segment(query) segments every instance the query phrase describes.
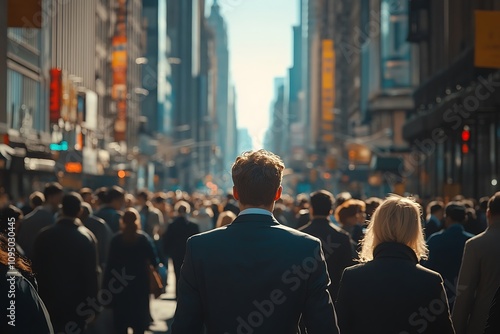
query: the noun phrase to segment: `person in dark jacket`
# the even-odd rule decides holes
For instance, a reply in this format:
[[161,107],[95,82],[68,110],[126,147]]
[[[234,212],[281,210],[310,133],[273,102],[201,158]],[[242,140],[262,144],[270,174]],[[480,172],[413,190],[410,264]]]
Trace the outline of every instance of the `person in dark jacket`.
[[34,248],[33,269],[38,278],[40,294],[48,309],[56,333],[74,331],[72,332],[84,331],[87,323],[92,320],[93,314],[84,310],[89,301],[96,298],[98,290],[98,279],[100,272],[97,256],[97,247],[95,237],[82,223],[77,217],[80,213],[82,200],[78,193],[71,193],[64,196],[62,200],[62,215],[55,224],[42,230],[35,241]]
[[172,334],[199,334],[205,326],[207,334],[236,333],[271,334],[296,334],[301,316],[309,334],[339,334],[334,308],[327,289],[329,278],[319,239],[279,224],[272,215],[274,203],[281,195],[282,190],[281,183],[284,164],[278,156],[264,150],[245,152],[237,158],[232,168],[233,194],[240,204],[241,211],[235,221],[230,225],[190,237],[187,243],[187,249],[179,283],[178,303],[172,326]]
[[491,306],[489,315],[484,333],[485,334],[496,334],[500,333],[500,286],[493,299],[492,305]]
[[427,261],[423,262],[423,266],[440,273],[444,280],[450,305],[450,309],[453,309],[454,302],[456,298],[456,288],[466,241],[473,237],[472,234],[465,232],[463,223],[466,221],[466,210],[465,206],[458,202],[450,202],[445,208],[445,221],[444,223],[445,229],[432,235],[427,241],[429,252]]
[[439,201],[431,201],[427,206],[427,210],[428,218],[425,224],[425,229],[424,227],[425,235],[425,239],[428,240],[431,235],[440,231],[444,228],[443,224],[444,214],[444,206],[443,202]]
[[336,300],[341,275],[345,268],[354,264],[352,255],[354,250],[348,233],[337,226],[330,222],[328,218],[331,214],[334,200],[332,194],[324,190],[320,190],[312,194],[310,200],[310,209],[312,220],[307,224],[298,230],[319,238],[322,243],[322,247],[326,260],[331,283],[329,290],[332,299]]
[[123,209],[125,202],[125,193],[123,189],[117,186],[113,186],[107,190],[105,194],[100,194],[99,200],[102,204],[100,208],[94,213],[96,217],[102,218],[110,228],[113,233],[117,233],[120,228],[119,226],[122,213],[121,210]]
[[127,208],[121,220],[121,231],[112,238],[107,265],[104,277],[104,286],[113,286],[110,282],[113,276],[113,272],[123,273],[132,279],[121,287],[119,292],[114,295],[111,306],[113,310],[113,321],[115,334],[126,334],[128,328],[132,328],[135,334],[143,334],[149,326],[151,318],[150,313],[149,297],[150,293],[149,278],[149,266],[157,267],[158,261],[150,241],[148,235],[141,230],[140,215],[134,208]]
[[[6,235],[0,234],[0,296],[0,315],[1,319],[0,326],[0,333],[23,334],[29,333],[46,334],[52,334],[54,333],[48,312],[37,291],[37,286],[28,262],[22,255],[16,253],[15,249],[9,246],[9,240]],[[9,262],[9,255],[14,255],[15,259],[15,263]]]
[[[178,215],[169,226],[163,238],[163,246],[165,254],[172,259],[177,283],[180,277],[181,268],[186,250],[186,241],[192,236],[199,233],[199,228],[197,224],[189,220],[187,216],[190,211],[190,205],[184,201],[180,201],[175,204],[174,209]],[[176,292],[178,287],[176,283]]]
[[35,240],[42,229],[55,223],[55,215],[57,212],[63,196],[64,195],[62,186],[58,183],[50,183],[45,186],[44,194],[45,201],[43,205],[36,208],[31,213],[24,217],[22,224],[19,229],[17,240],[28,258],[32,259],[34,255],[33,248]]
[[340,328],[343,334],[389,333],[401,333],[452,334],[454,331],[442,278],[440,274],[418,265],[419,260],[426,257],[427,252],[421,224],[419,205],[410,199],[391,195],[375,211],[362,244],[360,256],[361,264],[347,268],[342,277],[336,305]]
[[113,233],[110,228],[103,219],[93,215],[93,211],[91,205],[87,202],[82,202],[82,209],[79,217],[85,226],[92,232],[96,239],[98,248],[98,252],[99,264],[102,270],[105,268],[105,264],[107,260],[111,240],[113,236]]

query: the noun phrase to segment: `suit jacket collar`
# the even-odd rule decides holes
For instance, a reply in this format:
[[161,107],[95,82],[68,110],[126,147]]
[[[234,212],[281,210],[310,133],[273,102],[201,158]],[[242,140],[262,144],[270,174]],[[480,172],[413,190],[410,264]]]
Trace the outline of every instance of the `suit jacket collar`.
[[280,223],[273,217],[275,216],[256,214],[246,214],[244,215],[239,215],[233,222],[230,226],[265,226],[269,226],[280,225]]
[[403,244],[395,242],[385,242],[378,245],[373,251],[374,259],[385,258],[393,258],[405,260],[414,262],[415,264],[419,263],[417,257],[414,251],[409,247]]
[[315,224],[325,224],[329,225],[330,223],[330,221],[326,218],[313,218],[310,223]]

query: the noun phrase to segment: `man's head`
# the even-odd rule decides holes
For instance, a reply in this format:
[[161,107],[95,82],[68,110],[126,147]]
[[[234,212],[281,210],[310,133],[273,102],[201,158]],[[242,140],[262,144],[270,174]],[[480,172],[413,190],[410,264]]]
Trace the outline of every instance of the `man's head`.
[[174,207],[174,210],[178,215],[183,216],[189,214],[191,210],[189,209],[191,208],[189,203],[181,200],[176,203]]
[[329,192],[325,190],[321,190],[311,194],[310,201],[310,209],[312,217],[326,217],[331,214],[334,201],[333,195]]
[[150,195],[148,191],[147,190],[143,190],[139,192],[138,192],[136,196],[137,204],[138,205],[142,207],[147,203],[150,197]]
[[429,215],[433,215],[440,220],[442,220],[444,215],[444,204],[440,201],[431,201],[427,206],[427,212]]
[[82,207],[79,218],[83,221],[81,222],[85,222],[90,215],[94,213],[90,204],[84,201],[81,205]]
[[82,198],[79,194],[75,192],[71,192],[71,193],[64,195],[62,199],[62,212],[64,216],[74,218],[80,217],[79,216],[81,212],[83,199]]
[[80,190],[79,193],[81,196],[84,202],[88,202],[86,203],[93,204],[94,202],[94,195],[91,189],[86,187]]
[[233,192],[235,199],[239,200],[242,206],[254,207],[271,208],[276,200],[280,198],[282,190],[281,183],[284,168],[284,164],[280,157],[263,149],[256,151],[249,151],[244,153],[238,157],[232,167],[232,177],[234,185]]
[[500,192],[496,192],[490,199],[488,202],[487,215],[489,225],[490,224],[494,222],[499,222],[500,220]]
[[445,223],[446,227],[447,227],[455,223],[459,223],[462,224],[465,222],[466,218],[466,209],[464,205],[460,202],[455,201],[451,201],[446,205],[445,210]]
[[123,189],[117,186],[113,186],[108,190],[107,194],[107,198],[109,202],[109,205],[116,210],[120,210],[123,208],[125,201],[125,193]]
[[57,211],[64,195],[63,188],[59,183],[55,182],[51,183],[46,184],[43,194],[45,198],[45,204],[47,204],[51,207],[53,211]]
[[43,205],[44,201],[45,203],[45,198],[42,192],[38,191],[34,191],[29,197],[29,203],[31,208],[34,209],[39,206]]

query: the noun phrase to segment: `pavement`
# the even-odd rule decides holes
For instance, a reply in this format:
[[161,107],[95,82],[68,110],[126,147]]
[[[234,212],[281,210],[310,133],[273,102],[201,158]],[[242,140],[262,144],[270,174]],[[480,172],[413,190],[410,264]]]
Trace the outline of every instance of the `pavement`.
[[161,334],[170,333],[169,327],[172,322],[176,307],[175,294],[175,275],[173,269],[173,265],[170,261],[169,267],[169,271],[167,280],[168,284],[166,288],[166,292],[157,299],[152,299],[150,306],[151,315],[154,320],[154,324],[150,327],[150,331],[146,331],[147,334]]

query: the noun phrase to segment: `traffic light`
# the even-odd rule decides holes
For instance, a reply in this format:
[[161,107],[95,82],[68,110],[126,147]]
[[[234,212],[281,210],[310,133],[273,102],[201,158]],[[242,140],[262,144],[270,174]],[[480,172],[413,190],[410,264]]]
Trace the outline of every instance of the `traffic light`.
[[470,142],[470,137],[471,137],[470,133],[470,129],[469,126],[465,125],[462,130],[461,136],[462,142],[462,149],[461,149],[463,154],[468,154],[470,150],[469,146]]

